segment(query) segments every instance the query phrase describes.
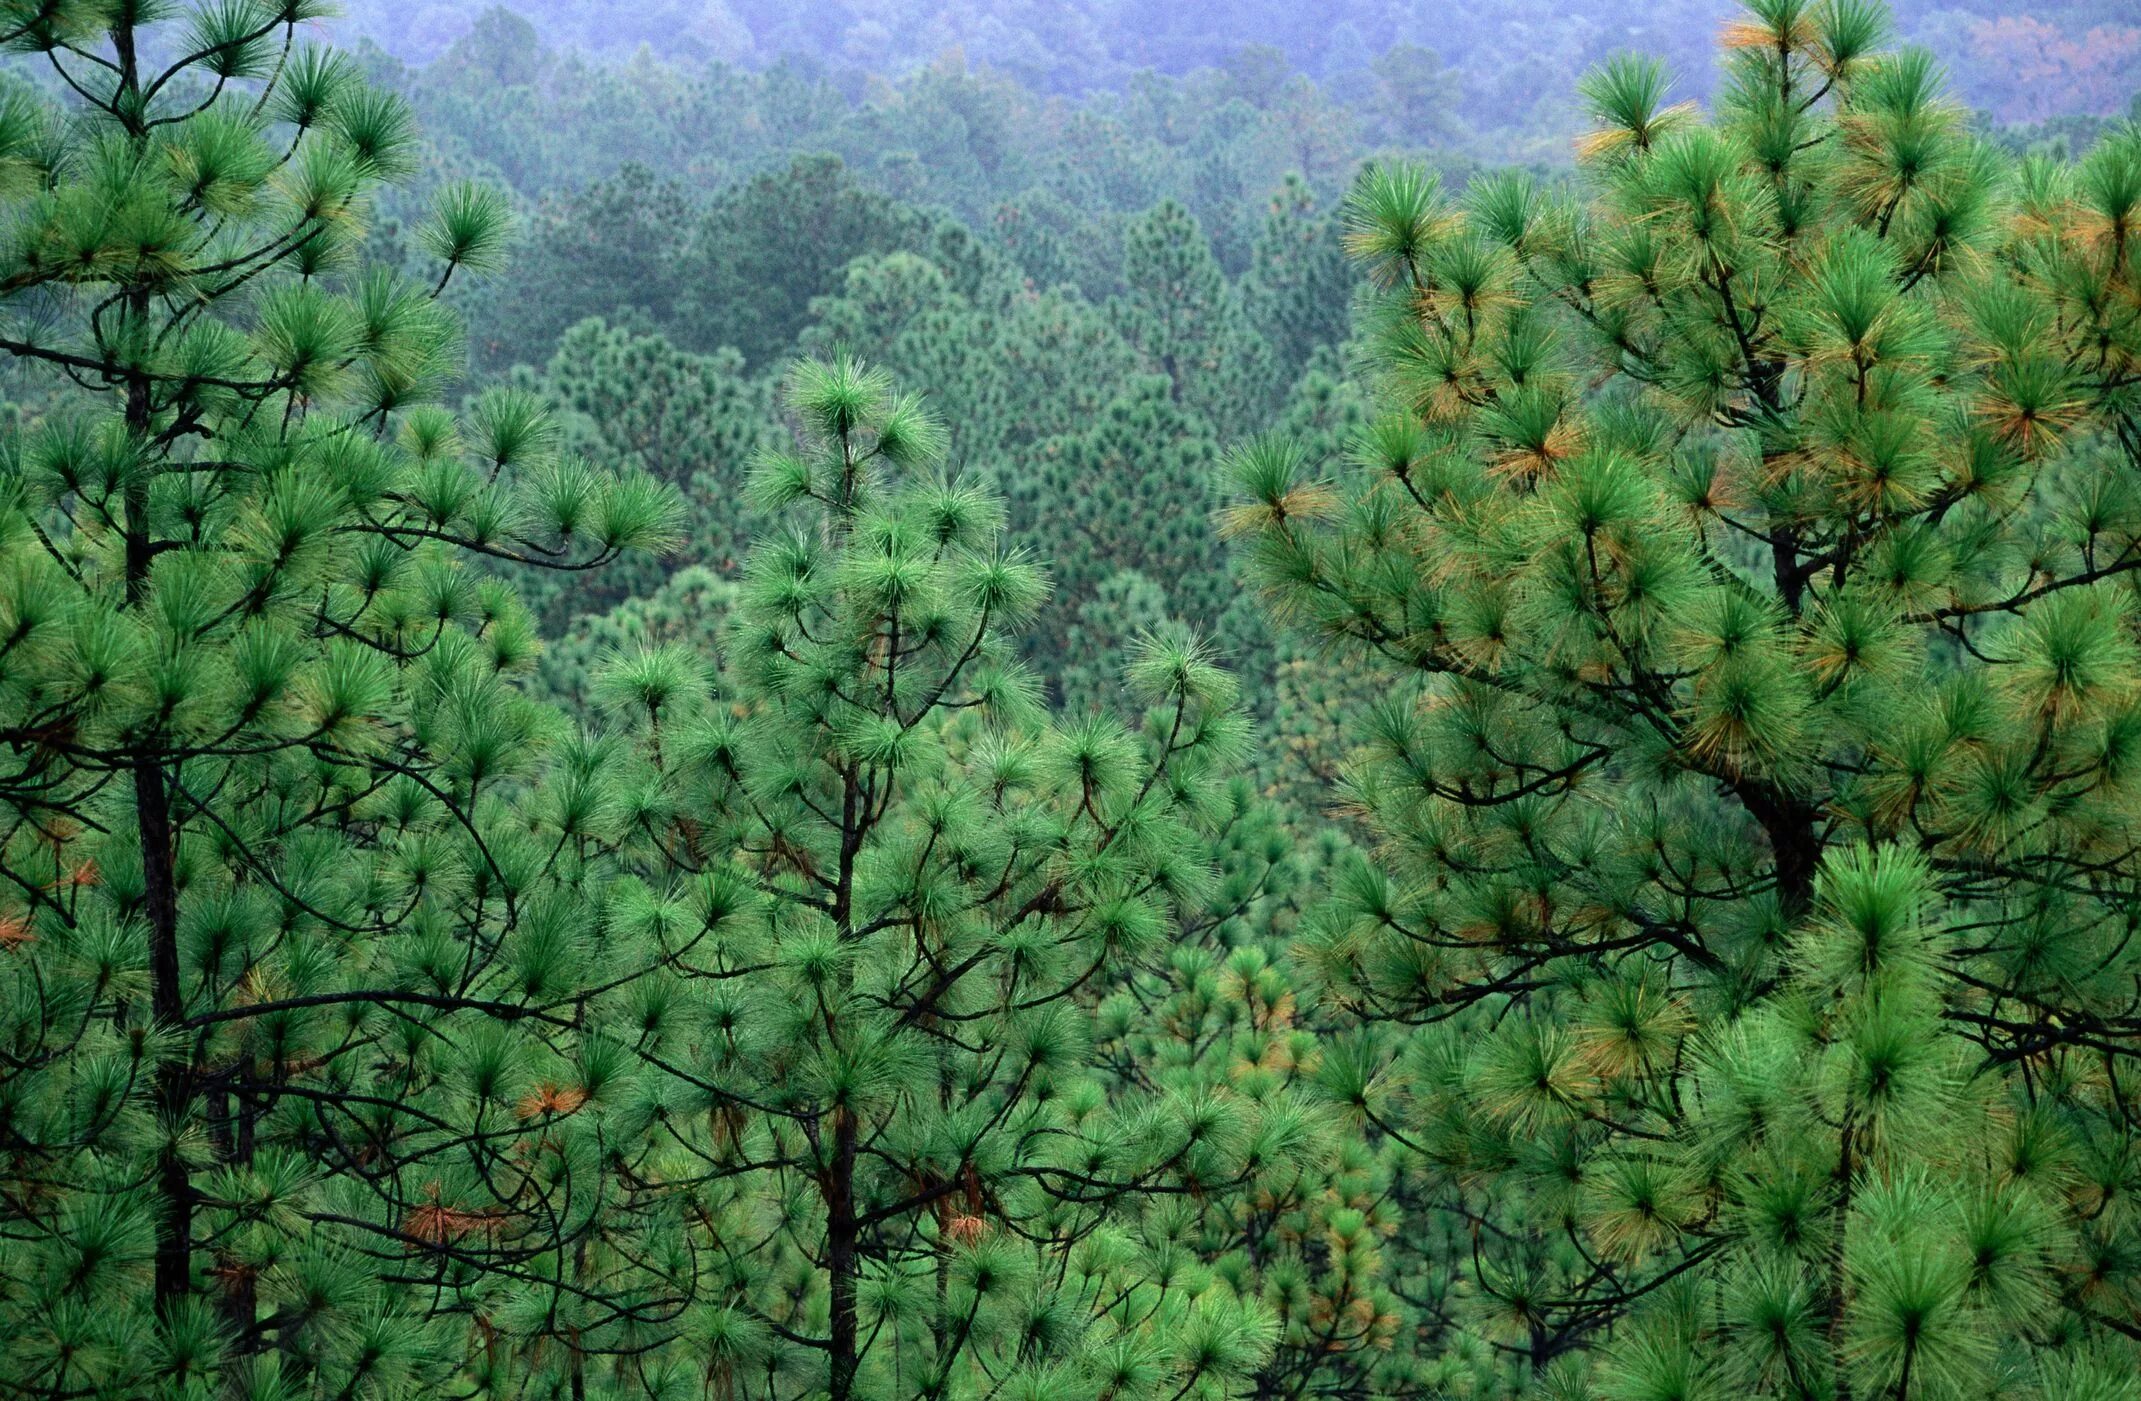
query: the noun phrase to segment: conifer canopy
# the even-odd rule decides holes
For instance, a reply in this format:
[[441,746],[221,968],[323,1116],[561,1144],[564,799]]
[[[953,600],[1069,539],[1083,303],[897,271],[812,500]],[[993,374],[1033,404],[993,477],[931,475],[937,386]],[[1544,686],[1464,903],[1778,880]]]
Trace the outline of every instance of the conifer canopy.
[[[2141,127],[2094,118],[2021,131],[1969,114],[1875,0],[1754,0],[1723,30],[1714,92],[1623,54],[1575,86],[1588,129],[1531,173],[1485,169],[1454,95],[1480,83],[1381,23],[1331,36],[1321,87],[1271,47],[1069,100],[951,61],[842,88],[853,70],[560,57],[504,10],[423,68],[328,44],[323,0],[0,0],[0,1245],[0,1401],[1280,1401],[2141,1398]],[[717,5],[658,11],[694,43],[752,28]],[[969,6],[988,45],[1047,21]]]

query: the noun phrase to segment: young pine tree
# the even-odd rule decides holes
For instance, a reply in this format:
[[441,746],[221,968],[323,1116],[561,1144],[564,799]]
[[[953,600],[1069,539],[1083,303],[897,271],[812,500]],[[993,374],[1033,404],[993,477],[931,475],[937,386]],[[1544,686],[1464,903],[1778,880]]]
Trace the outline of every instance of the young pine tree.
[[1479,180],[1456,208],[1417,170],[1388,166],[1365,177],[1351,207],[1352,246],[1380,289],[1371,340],[1387,414],[1357,440],[1348,477],[1326,482],[1277,442],[1244,452],[1236,518],[1277,598],[1316,635],[1384,666],[1388,692],[1365,719],[1350,791],[1384,846],[1308,945],[1311,960],[1369,1024],[1324,1075],[1368,1131],[1408,1146],[1417,1169],[1400,1200],[1463,1247],[1435,1266],[1424,1344],[1496,1351],[1505,1388],[1615,1397],[2130,1396],[2136,1364],[2135,1094],[2141,652],[2134,587],[2139,572],[2141,136],[2121,131],[2076,165],[2002,160],[1972,136],[1925,54],[1879,50],[1885,13],[1859,0],[1760,0],[1727,32],[1728,72],[1713,117],[1668,104],[1655,66],[1618,59],[1585,84],[1600,127],[1582,143],[1586,194],[1554,197],[1519,175]]
[[1190,645],[1152,641],[1130,666],[1130,691],[1155,717],[1142,732],[1104,714],[1052,722],[1009,638],[1048,590],[1040,571],[1002,543],[1002,506],[939,471],[943,433],[915,401],[845,356],[797,365],[786,392],[800,429],[797,451],[768,456],[755,474],[762,505],[786,525],[750,555],[715,668],[678,646],[627,649],[602,684],[638,741],[627,806],[648,872],[689,874],[668,901],[680,995],[669,1015],[709,1091],[677,1104],[672,1182],[692,1191],[695,1238],[718,1279],[688,1334],[706,1341],[705,1369],[724,1395],[870,1397],[1175,1397],[1225,1393],[1265,1359],[1269,1326],[1260,1305],[1199,1266],[1169,1230],[1168,1200],[1237,1191],[1300,1153],[1305,1117],[1295,1096],[1241,1097],[1111,1085],[1088,1064],[1094,1002],[1130,968],[1166,950],[1173,913],[1211,886],[1205,832],[1220,812],[1216,782],[1245,748],[1229,679]]
[[11,86],[0,104],[0,351],[50,379],[49,409],[0,438],[0,1257],[0,1391],[15,1396],[413,1396],[473,1367],[493,1382],[580,1387],[586,1354],[661,1318],[690,1286],[653,1224],[630,1216],[632,1120],[614,1112],[629,1075],[610,1016],[645,960],[603,920],[607,874],[583,836],[601,784],[513,684],[537,647],[509,590],[461,567],[472,556],[582,569],[664,536],[673,508],[664,491],[553,459],[530,403],[511,394],[485,398],[462,424],[424,400],[453,372],[458,333],[436,299],[457,273],[486,268],[504,236],[501,203],[480,188],[447,189],[422,237],[436,264],[423,285],[357,265],[370,193],[409,168],[413,135],[402,103],[363,84],[343,55],[296,43],[312,0],[239,0],[215,5],[5,4],[0,37],[53,75],[54,104]]

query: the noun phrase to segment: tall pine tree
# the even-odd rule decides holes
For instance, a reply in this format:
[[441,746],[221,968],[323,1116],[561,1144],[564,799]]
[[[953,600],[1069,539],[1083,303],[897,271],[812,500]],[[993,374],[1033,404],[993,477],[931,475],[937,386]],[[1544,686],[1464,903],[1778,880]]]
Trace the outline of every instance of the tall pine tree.
[[1209,832],[1227,813],[1219,779],[1245,752],[1230,679],[1187,642],[1151,640],[1129,666],[1129,691],[1152,715],[1142,730],[1103,713],[1052,721],[1009,639],[1048,591],[1040,570],[1002,543],[1003,507],[942,471],[943,430],[881,373],[842,356],[798,364],[786,386],[800,438],[757,469],[760,504],[786,524],[752,551],[715,666],[678,645],[626,648],[600,684],[638,743],[627,806],[648,872],[688,876],[669,901],[678,1006],[706,1086],[679,1141],[716,1282],[692,1335],[708,1340],[707,1366],[733,1395],[1120,1397],[1219,1393],[1256,1370],[1270,1343],[1260,1302],[1199,1267],[1169,1228],[1169,1200],[1243,1192],[1302,1153],[1308,1120],[1297,1095],[1233,1096],[1223,1088],[1112,1087],[1088,1062],[1095,1001],[1130,969],[1160,957],[1179,913],[1212,887]]
[[543,419],[521,395],[486,396],[464,422],[425,402],[454,373],[459,336],[437,297],[459,273],[489,268],[505,236],[502,201],[479,187],[449,187],[421,236],[434,264],[421,285],[358,264],[371,193],[409,170],[413,132],[401,101],[364,85],[343,55],[298,43],[311,0],[198,5],[7,4],[0,34],[46,67],[64,100],[46,103],[13,86],[0,111],[8,235],[0,254],[0,350],[50,379],[49,409],[0,441],[0,1255],[0,1388],[12,1395],[412,1396],[474,1372],[580,1386],[586,1353],[669,1312],[684,1281],[630,1210],[632,1119],[611,1114],[626,1077],[611,1014],[646,963],[603,919],[607,875],[583,843],[602,782],[514,685],[537,643],[511,592],[461,566],[475,556],[580,570],[666,536],[674,503],[650,481],[609,479],[548,453]]
[[2128,129],[2075,165],[2005,162],[1973,136],[1924,53],[1881,51],[1885,12],[1858,0],[1758,0],[1726,33],[1728,75],[1712,117],[1668,102],[1657,66],[1617,59],[1584,86],[1599,126],[1583,143],[1585,192],[1567,199],[1517,175],[1478,180],[1455,206],[1417,169],[1377,168],[1354,195],[1350,242],[1377,287],[1371,351],[1386,409],[1333,481],[1279,441],[1243,453],[1238,529],[1282,606],[1328,642],[1385,669],[1349,789],[1383,845],[1309,942],[1309,957],[1365,1024],[1324,1075],[1367,1132],[1411,1150],[1410,1216],[1439,1215],[1426,1345],[1497,1353],[1505,1389],[1631,1398],[1756,1393],[1800,1397],[2130,1394],[2135,1365],[2134,1077],[2141,675],[2136,609],[2141,139]]

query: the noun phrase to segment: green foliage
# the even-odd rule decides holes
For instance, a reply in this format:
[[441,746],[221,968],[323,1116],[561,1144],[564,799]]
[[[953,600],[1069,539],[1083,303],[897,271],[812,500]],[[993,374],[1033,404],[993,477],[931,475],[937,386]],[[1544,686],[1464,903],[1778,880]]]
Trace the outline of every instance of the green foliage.
[[1300,953],[1362,1022],[1357,1053],[1324,1076],[1371,1142],[1406,1148],[1408,1219],[1426,1219],[1423,1293],[1440,1301],[1420,1341],[1467,1368],[1493,1348],[1493,1392],[1599,1396],[2065,1395],[2132,1374],[2133,1222],[2108,1204],[2130,1183],[2134,839],[2141,813],[2127,752],[2141,694],[2132,597],[2141,544],[2132,509],[2141,141],[2123,131],[2074,166],[2006,162],[1969,134],[1922,53],[1879,51],[1881,12],[1858,4],[1763,0],[1727,33],[1730,71],[1713,119],[1669,104],[1654,66],[1616,62],[1584,86],[1595,111],[1583,199],[1496,176],[1449,204],[1422,172],[1389,166],[1365,176],[1349,208],[1349,243],[1377,284],[1367,350],[1385,415],[1355,436],[1343,476],[1268,441],[1238,454],[1231,526],[1253,542],[1257,572],[1286,616],[1381,684],[1351,715],[1345,788],[1382,852],[1348,874]]
[[[602,45],[661,42],[626,65],[548,49],[530,22],[496,9],[426,68],[319,47],[313,0],[0,4],[0,817],[0,1394],[8,1398],[857,1398],[2134,1397],[2137,875],[2141,134],[2101,119],[1997,131],[1949,103],[1929,57],[1884,49],[1887,13],[1861,0],[1760,0],[1723,34],[1725,79],[1705,111],[1652,58],[1609,57],[1576,11],[1246,6],[1219,47],[1198,7],[970,4],[923,27],[898,3],[857,16],[750,0],[574,10]],[[1580,173],[1466,173],[1481,143],[1568,160],[1557,115],[1583,106]],[[916,59],[954,30],[1009,71]],[[838,60],[761,62],[856,23]],[[1672,6],[1645,18],[1683,44],[1715,32]],[[1484,64],[1481,37],[1513,21],[1526,42]],[[1368,150],[1440,144],[1431,169]]]
[[695,211],[683,188],[640,163],[627,163],[609,177],[570,194],[550,192],[531,211],[512,279],[480,289],[468,308],[477,330],[473,351],[479,364],[489,369],[542,361],[569,330],[588,318],[621,319],[626,312],[639,313],[659,327],[673,325],[687,279],[682,247]]
[[702,650],[708,647],[734,606],[735,582],[703,566],[691,565],[676,570],[651,590],[628,597],[606,612],[580,611],[556,637],[546,639],[531,679],[531,689],[590,723],[604,713],[597,681],[613,657],[635,651]]
[[841,269],[860,255],[928,250],[939,234],[919,211],[859,185],[837,158],[806,157],[722,193],[709,206],[679,257],[685,289],[679,314],[688,344],[734,346],[753,364],[784,352],[805,324],[811,298],[832,288]]
[[1273,195],[1264,229],[1254,246],[1252,266],[1240,286],[1244,316],[1273,359],[1274,381],[1282,387],[1292,383],[1319,349],[1339,343],[1346,337],[1353,276],[1344,256],[1338,220],[1322,209],[1313,188],[1295,174]]
[[1048,593],[1041,571],[1002,541],[1002,508],[986,494],[941,475],[942,430],[883,374],[842,357],[797,364],[784,392],[800,431],[795,450],[765,455],[754,473],[757,496],[784,524],[751,554],[712,670],[686,649],[649,640],[619,652],[596,685],[635,740],[632,816],[644,860],[678,874],[674,962],[707,1083],[749,1088],[685,1114],[676,1134],[695,1164],[701,1230],[726,1245],[693,1335],[753,1320],[730,1384],[738,1395],[820,1388],[847,1395],[1180,1395],[1225,1392],[1269,1356],[1271,1324],[1254,1298],[1212,1271],[1176,1269],[1177,1198],[1234,1199],[1306,1152],[1300,1112],[1288,1096],[1236,1097],[1217,1087],[1110,1087],[1093,1064],[1092,993],[1160,955],[1183,908],[1201,908],[1217,877],[1204,855],[1225,814],[1212,790],[1245,750],[1230,680],[1190,644],[1152,639],[1128,667],[1129,694],[1155,716],[1142,732],[1104,715],[1052,722],[1008,639]]
[[1240,325],[1241,309],[1194,217],[1182,205],[1166,200],[1132,223],[1126,233],[1123,274],[1126,292],[1115,308],[1125,337],[1145,358],[1149,368],[1167,378],[1172,399],[1201,411],[1213,423],[1239,422],[1266,388],[1271,372],[1265,361],[1269,349]]
[[0,145],[21,153],[0,263],[0,344],[15,361],[65,372],[37,416],[8,424],[0,460],[0,1181],[2,1388],[11,1396],[416,1396],[480,1374],[488,1386],[562,1390],[595,1352],[630,1343],[681,1279],[631,1162],[649,1139],[626,1008],[658,956],[620,911],[600,832],[605,778],[562,724],[516,688],[538,647],[527,612],[463,562],[482,558],[580,570],[669,540],[677,509],[666,487],[557,458],[540,408],[513,393],[485,395],[461,421],[425,400],[454,373],[458,330],[435,297],[456,274],[488,268],[504,239],[505,207],[483,190],[448,187],[422,237],[436,259],[426,286],[358,262],[371,190],[409,167],[408,109],[293,37],[316,6],[241,2],[187,8],[152,28],[149,7],[13,6],[11,38],[71,79],[64,107],[24,98],[0,113]]
[[655,596],[673,568],[699,566],[733,577],[761,520],[746,499],[748,463],[771,434],[771,386],[747,376],[741,358],[730,349],[703,356],[679,350],[663,336],[596,318],[568,330],[542,379],[527,378],[530,389],[560,411],[562,441],[569,452],[625,468],[677,489],[684,508],[674,546],[662,556],[643,554],[621,560],[591,576],[539,569],[514,571],[547,636],[560,634],[574,616],[600,614],[627,601]]
[[1261,1298],[1278,1322],[1273,1354],[1256,1377],[1257,1395],[1401,1395],[1431,1380],[1423,1358],[1406,1342],[1417,1321],[1389,1267],[1388,1248],[1407,1228],[1393,1197],[1402,1160],[1398,1148],[1349,1135],[1320,1084],[1329,1057],[1345,1055],[1317,1031],[1321,1008],[1285,950],[1334,864],[1348,853],[1337,839],[1303,840],[1285,829],[1280,812],[1239,780],[1230,785],[1218,856],[1219,880],[1186,914],[1165,965],[1136,974],[1099,1004],[1097,1053],[1125,1091],[1166,1089],[1193,1103],[1224,1085],[1227,1093],[1297,1119],[1313,1149],[1263,1176],[1254,1193],[1194,1199],[1171,1217],[1176,1242],[1237,1289]]
[[[1042,441],[1008,481],[1011,528],[1034,551],[1057,561],[1065,607],[1077,610],[1084,656],[1104,655],[1159,615],[1214,625],[1228,612],[1230,584],[1214,521],[1219,489],[1219,454],[1205,420],[1175,402],[1171,381],[1158,375],[1130,379],[1119,396],[1082,432]],[[1095,630],[1104,616],[1129,600],[1100,601],[1100,594],[1125,571],[1134,572],[1159,592],[1149,607],[1133,609],[1115,625],[1132,631]],[[1240,664],[1237,639],[1228,637],[1229,660],[1252,672],[1256,662]],[[1075,652],[1066,663],[1080,664]]]

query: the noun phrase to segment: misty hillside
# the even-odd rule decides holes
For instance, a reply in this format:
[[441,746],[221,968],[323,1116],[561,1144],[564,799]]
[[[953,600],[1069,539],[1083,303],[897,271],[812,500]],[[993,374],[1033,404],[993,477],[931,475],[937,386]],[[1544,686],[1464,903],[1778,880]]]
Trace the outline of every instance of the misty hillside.
[[[1117,85],[1142,68],[1174,74],[1233,61],[1244,46],[1269,46],[1285,69],[1325,79],[1341,79],[1397,44],[1426,47],[1460,75],[1470,115],[1484,124],[1516,120],[1564,77],[1622,48],[1663,55],[1692,93],[1707,92],[1714,74],[1714,39],[1735,8],[1726,0],[1509,0],[1467,6],[1435,0],[1226,0],[1198,5],[1169,0],[742,0],[510,0],[553,45],[624,59],[644,45],[663,57],[759,66],[800,55],[832,68],[896,75],[953,51],[1047,91],[1070,93]],[[2104,113],[2122,108],[2141,78],[2141,16],[2120,0],[1906,0],[1894,8],[1900,37],[1930,47],[1951,70],[1960,96],[2004,120],[2038,120],[2061,113]],[[342,33],[366,35],[408,61],[429,60],[468,32],[489,0],[348,0]]]

